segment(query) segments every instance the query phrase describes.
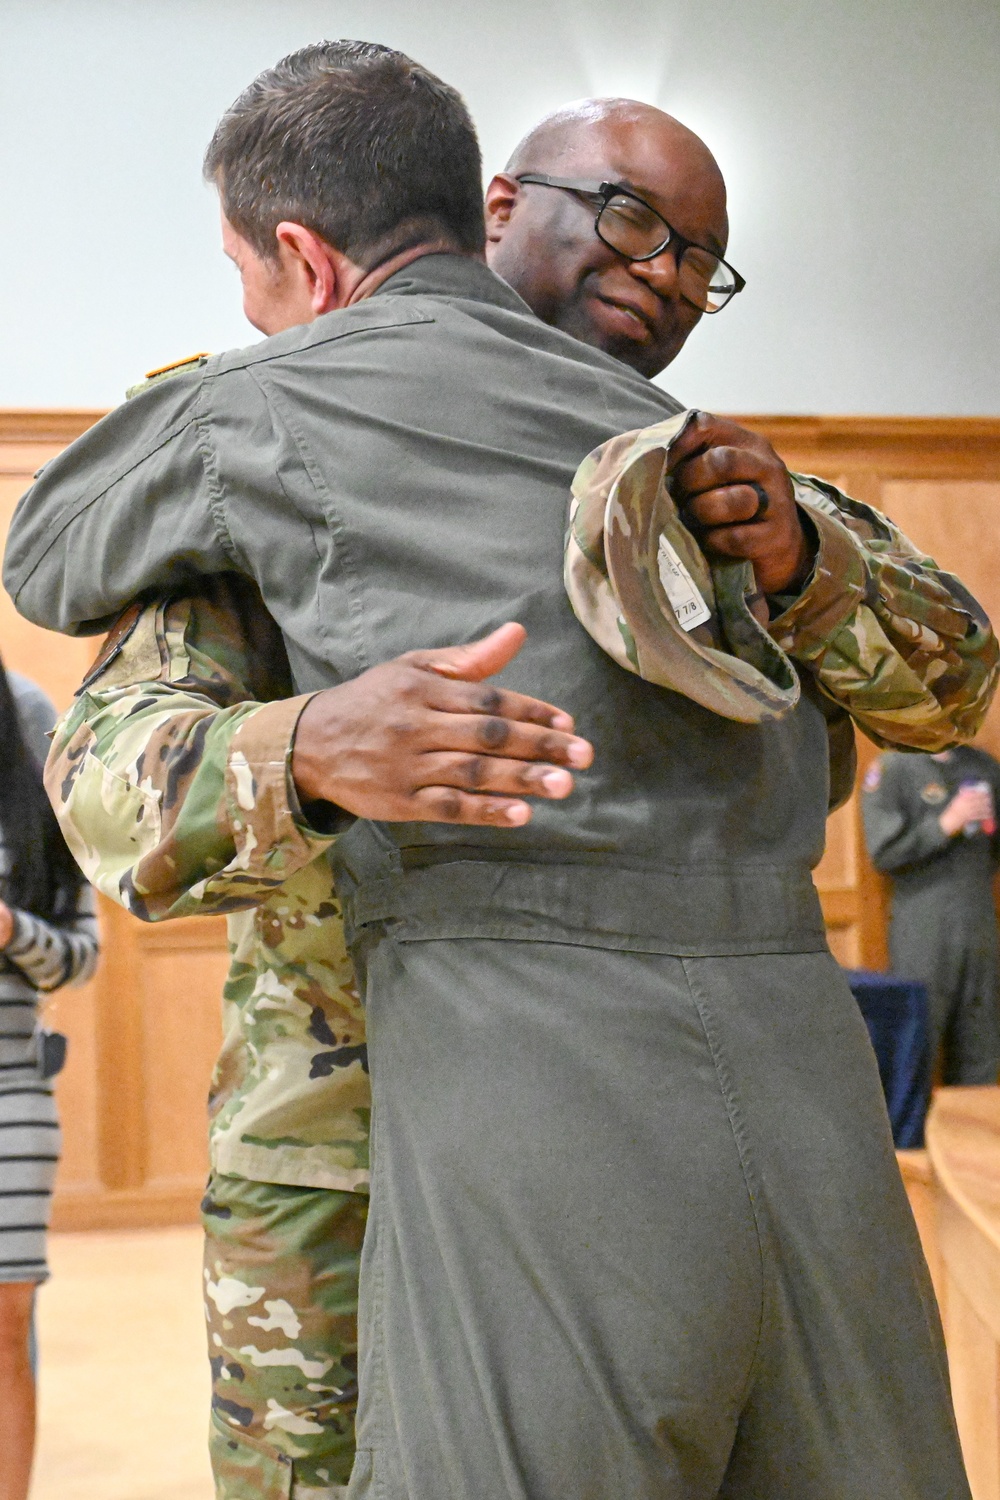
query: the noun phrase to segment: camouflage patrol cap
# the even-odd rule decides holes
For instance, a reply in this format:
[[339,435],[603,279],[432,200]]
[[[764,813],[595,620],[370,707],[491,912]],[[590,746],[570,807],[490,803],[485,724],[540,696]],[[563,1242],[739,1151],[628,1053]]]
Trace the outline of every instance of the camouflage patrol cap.
[[665,472],[670,448],[695,414],[687,411],[656,425],[609,440],[586,458],[573,480],[565,558],[564,581],[575,614],[591,636],[619,665],[651,682],[683,694],[719,715],[748,724],[782,717],[797,705],[801,685],[791,662],[750,610],[755,588],[752,566],[746,561],[707,558],[679,516]]

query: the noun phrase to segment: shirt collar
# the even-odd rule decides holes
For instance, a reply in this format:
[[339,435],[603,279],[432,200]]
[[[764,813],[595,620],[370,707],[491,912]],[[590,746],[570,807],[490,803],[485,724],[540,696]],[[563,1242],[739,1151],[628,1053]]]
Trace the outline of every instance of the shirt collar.
[[386,279],[372,294],[373,298],[385,293],[396,295],[431,295],[482,302],[534,317],[530,308],[516,292],[497,276],[481,261],[467,255],[437,252],[420,257]]

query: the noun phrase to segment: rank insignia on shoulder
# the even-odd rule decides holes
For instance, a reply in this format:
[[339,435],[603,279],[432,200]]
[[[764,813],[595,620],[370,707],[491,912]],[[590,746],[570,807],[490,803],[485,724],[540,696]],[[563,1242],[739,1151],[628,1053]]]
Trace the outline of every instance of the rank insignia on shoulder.
[[145,379],[152,380],[158,377],[189,366],[198,364],[206,360],[210,357],[209,353],[202,351],[173,362],[157,367],[146,372]]
[[126,400],[144,391],[151,385],[202,365],[212,356],[206,352],[200,352],[180,360],[157,367],[147,372],[143,380],[128,388],[126,392]]
[[863,781],[863,789],[870,792],[875,790],[879,787],[882,777],[882,768],[880,760],[876,760],[869,768],[865,774]]
[[939,805],[947,800],[947,790],[940,782],[932,782],[925,785],[920,792],[921,800],[932,806]]

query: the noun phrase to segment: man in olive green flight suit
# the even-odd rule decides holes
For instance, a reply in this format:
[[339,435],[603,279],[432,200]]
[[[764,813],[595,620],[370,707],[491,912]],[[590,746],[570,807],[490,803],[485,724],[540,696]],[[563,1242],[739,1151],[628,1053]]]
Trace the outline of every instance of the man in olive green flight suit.
[[[532,322],[521,302],[468,255],[425,239],[405,264],[351,272],[348,229],[331,232],[319,254],[304,224],[280,223],[277,237],[305,262],[278,282],[314,297],[327,273],[344,288],[312,304],[317,321],[148,392],[45,473],[16,524],[6,576],[23,607],[65,628],[111,612],[140,588],[233,568],[252,573],[282,630],[301,700],[254,707],[218,816],[233,854],[205,859],[205,882],[224,881],[233,901],[257,899],[331,848],[364,982],[376,1102],[373,1222],[366,1244],[360,1450],[351,1495],[731,1497],[965,1496],[927,1280],[893,1160],[874,1064],[856,1008],[828,954],[809,870],[821,850],[828,789],[826,724],[813,687],[785,721],[737,726],[621,671],[574,623],[560,585],[566,493],[579,459],[616,432],[657,421],[676,407],[609,361]],[[736,456],[697,452],[697,427],[674,472],[709,548],[748,558],[778,609],[774,634],[810,676],[804,640],[822,615],[847,696],[863,695],[888,659],[907,693],[880,705],[880,723],[904,737],[915,691],[929,709],[917,732],[947,741],[989,701],[997,654],[987,622],[959,585],[919,558],[955,697],[947,709],[908,666],[892,583],[853,532],[894,540],[874,513],[797,512],[790,485],[762,499]],[[229,236],[252,301],[269,268],[241,231]],[[516,613],[529,629],[525,651],[513,626],[458,654],[439,643],[475,637]],[[561,807],[591,749],[546,698],[567,703],[596,745],[596,762]],[[277,836],[263,849],[254,833],[263,785]],[[72,551],[98,565],[88,581],[67,565]],[[497,692],[465,684],[505,665]],[[313,805],[343,810],[324,832]],[[227,166],[226,213],[240,206]]]
[[874,864],[893,879],[890,954],[892,969],[902,976],[923,981],[928,988],[930,1041],[935,1055],[940,1051],[942,1082],[954,1085],[995,1085],[1000,1067],[1000,950],[992,881],[1000,860],[1000,841],[995,814],[1000,802],[1000,764],[982,749],[965,745],[934,755],[884,755],[871,769],[864,780],[862,804],[867,845]]

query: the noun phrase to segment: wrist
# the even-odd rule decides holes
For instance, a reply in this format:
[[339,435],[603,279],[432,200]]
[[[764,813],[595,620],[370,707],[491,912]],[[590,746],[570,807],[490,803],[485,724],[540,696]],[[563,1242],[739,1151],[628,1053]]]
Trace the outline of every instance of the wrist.
[[[328,734],[320,729],[318,721],[324,710],[318,701],[322,694],[316,693],[307,700],[298,716],[294,727],[288,764],[289,773],[301,808],[330,801],[330,783]],[[331,690],[326,690],[321,696],[327,697]]]
[[796,505],[798,525],[798,544],[785,576],[777,586],[768,588],[765,592],[770,596],[798,596],[803,590],[814,570],[819,548],[819,535],[808,516]]

